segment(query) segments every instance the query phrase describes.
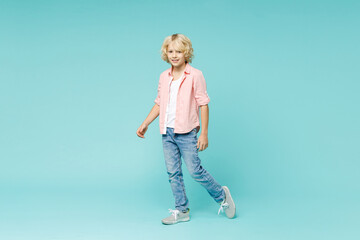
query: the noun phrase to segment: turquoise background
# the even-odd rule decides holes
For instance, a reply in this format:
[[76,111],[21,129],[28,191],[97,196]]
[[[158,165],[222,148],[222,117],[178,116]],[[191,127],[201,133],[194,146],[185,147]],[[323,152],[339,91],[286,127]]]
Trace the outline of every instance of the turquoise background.
[[[91,239],[218,239],[225,237],[241,239],[359,239],[360,190],[359,183],[360,153],[359,66],[360,46],[360,5],[358,1],[92,1],[0,1],[0,238],[8,240]],[[237,218],[230,220],[217,214],[218,206],[201,186],[192,180],[185,167],[185,181],[190,203],[192,220],[188,223],[164,227],[160,222],[174,204],[165,168],[158,120],[154,121],[143,139],[138,138],[135,132],[154,104],[159,74],[170,66],[161,60],[159,53],[163,38],[174,33],[183,33],[192,40],[195,57],[191,65],[203,71],[210,100],[209,148],[199,154],[204,166],[221,184],[229,186],[237,206]]]

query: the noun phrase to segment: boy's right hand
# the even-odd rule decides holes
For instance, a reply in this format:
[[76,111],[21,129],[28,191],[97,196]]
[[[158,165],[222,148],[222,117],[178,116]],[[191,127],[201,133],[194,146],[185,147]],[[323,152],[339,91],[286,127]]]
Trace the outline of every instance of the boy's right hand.
[[148,128],[148,127],[147,125],[143,123],[137,130],[136,134],[140,137],[143,138],[145,138],[144,135],[146,132]]

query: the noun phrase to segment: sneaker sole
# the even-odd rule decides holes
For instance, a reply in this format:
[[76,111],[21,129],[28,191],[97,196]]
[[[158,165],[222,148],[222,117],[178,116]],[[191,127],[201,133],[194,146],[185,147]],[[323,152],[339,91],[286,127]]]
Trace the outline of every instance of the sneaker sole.
[[[227,197],[227,201],[231,207],[232,205],[234,210],[235,211],[231,212],[227,211],[230,209],[225,209],[225,213],[228,218],[234,218],[234,217],[236,213],[236,207],[234,202],[232,198],[229,190],[228,187],[224,186],[223,187],[223,188],[225,192],[226,195],[228,195],[229,199]],[[231,201],[228,201],[229,200]]]
[[162,224],[166,225],[170,225],[177,224],[177,223],[190,221],[190,217],[182,219],[180,219],[173,223],[167,223],[162,221]]

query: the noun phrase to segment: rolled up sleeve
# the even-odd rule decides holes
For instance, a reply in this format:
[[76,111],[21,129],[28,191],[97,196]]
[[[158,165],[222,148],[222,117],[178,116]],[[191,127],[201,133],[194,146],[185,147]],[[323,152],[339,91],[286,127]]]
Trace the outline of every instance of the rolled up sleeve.
[[196,101],[198,106],[200,106],[208,104],[210,101],[210,99],[207,93],[206,88],[206,84],[205,79],[201,71],[199,74],[197,74],[194,80],[194,92]]
[[160,93],[161,87],[161,76],[159,80],[158,87],[157,96],[154,102],[158,105],[160,106],[160,99],[161,91]]

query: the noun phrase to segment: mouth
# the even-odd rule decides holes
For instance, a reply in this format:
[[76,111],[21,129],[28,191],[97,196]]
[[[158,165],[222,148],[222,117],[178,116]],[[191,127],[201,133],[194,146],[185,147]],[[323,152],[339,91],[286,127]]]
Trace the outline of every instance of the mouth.
[[176,60],[172,59],[171,61],[175,63],[177,63],[179,60],[178,59]]

